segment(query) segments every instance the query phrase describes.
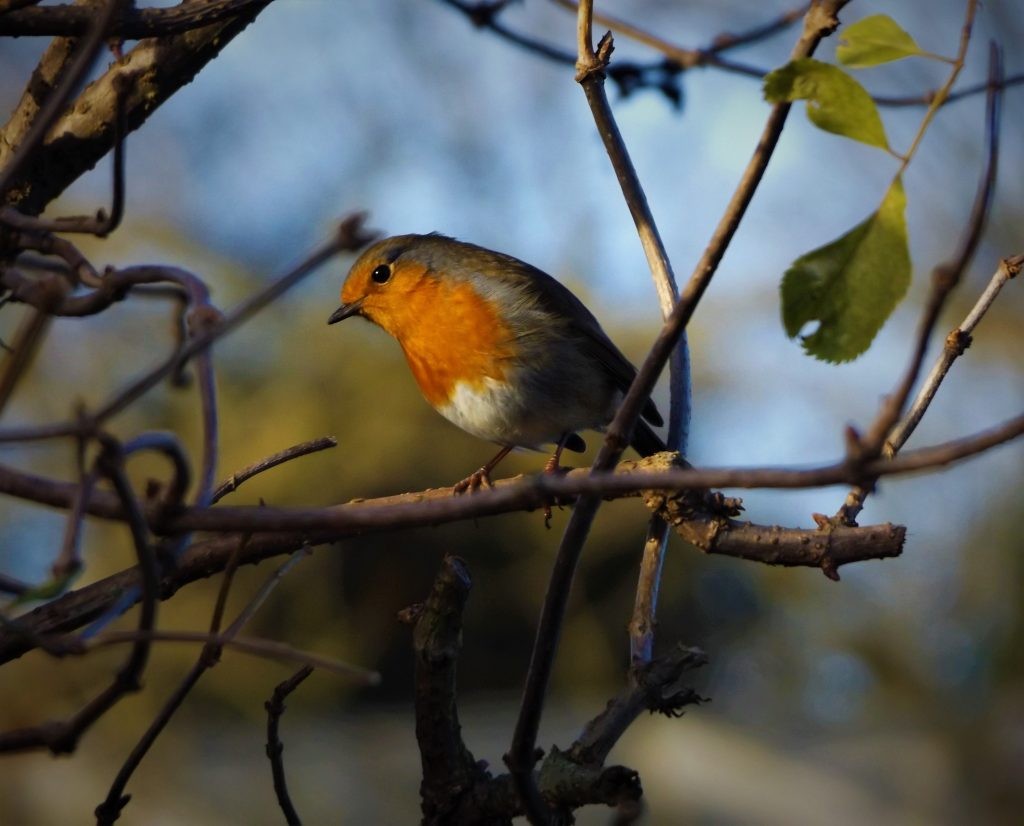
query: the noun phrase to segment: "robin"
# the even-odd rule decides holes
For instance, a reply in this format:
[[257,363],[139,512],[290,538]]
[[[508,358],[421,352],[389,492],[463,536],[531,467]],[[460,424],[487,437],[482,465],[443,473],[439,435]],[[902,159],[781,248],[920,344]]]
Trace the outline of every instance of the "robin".
[[[457,494],[491,484],[490,473],[514,447],[537,449],[550,442],[556,447],[544,470],[556,473],[563,448],[580,453],[587,447],[577,431],[605,429],[637,371],[609,338],[593,315],[571,291],[547,274],[519,259],[435,233],[393,236],[371,245],[354,263],[341,290],[342,305],[327,319],[330,325],[357,314],[378,325],[398,341],[424,397],[441,414],[468,433],[502,446],[492,459],[452,489]],[[643,457],[667,449],[648,423],[662,426],[662,416],[648,398],[630,443]]]

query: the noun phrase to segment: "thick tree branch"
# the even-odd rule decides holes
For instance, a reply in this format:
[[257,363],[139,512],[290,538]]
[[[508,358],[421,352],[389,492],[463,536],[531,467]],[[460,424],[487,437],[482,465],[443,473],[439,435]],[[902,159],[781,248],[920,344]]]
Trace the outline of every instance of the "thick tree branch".
[[[512,818],[524,812],[510,775],[492,777],[485,764],[476,761],[464,742],[457,714],[456,667],[461,648],[462,618],[471,583],[463,561],[450,556],[445,558],[427,602],[405,609],[399,618],[414,625],[414,647],[416,655],[416,704],[417,738],[423,768],[422,797],[423,823],[438,826],[474,826],[481,823],[511,826]],[[552,746],[535,777],[541,796],[570,822],[574,809],[591,804],[615,805],[637,801],[642,793],[638,773],[623,766],[603,766],[609,751],[637,716],[645,710],[677,717],[685,705],[701,699],[680,682],[684,672],[706,662],[701,651],[679,647],[672,655],[640,670],[627,691],[612,699],[601,713],[587,724],[579,739],[566,752]]]
[[[34,150],[25,169],[10,182],[7,203],[30,215],[37,215],[71,183],[108,153],[114,145],[118,87],[129,89],[125,105],[125,120],[128,131],[135,130],[167,99],[185,85],[264,9],[273,0],[254,0],[243,5],[238,13],[209,25],[166,38],[143,40],[81,93],[70,108],[51,127],[44,142]],[[1,154],[11,139],[5,134],[0,136],[0,167],[10,162]],[[26,9],[12,14],[41,11],[43,9]]]
[[[39,101],[38,108],[16,146],[7,131],[0,136],[0,196],[8,203],[17,201],[26,184],[26,177],[43,172],[38,165],[40,150],[46,135],[60,115],[70,97],[76,92],[103,47],[109,26],[125,0],[108,0],[97,15],[94,7],[76,7],[86,11],[90,15],[88,34],[60,66],[54,71],[60,75],[44,100]],[[59,48],[52,51],[52,59],[60,59],[63,51]],[[9,124],[16,132],[24,121],[15,120]],[[11,194],[12,188],[16,190],[12,199]]]
[[[584,491],[606,495],[646,489],[693,489],[701,487],[798,487],[821,485],[935,467],[977,454],[1024,434],[1024,414],[987,432],[855,468],[844,463],[805,470],[774,470],[682,469],[659,473],[642,472],[623,462],[622,473],[594,476],[580,470],[558,479],[548,476],[498,481],[495,490],[455,499],[447,488],[321,509],[217,508],[183,510],[170,520],[162,508],[150,506],[146,519],[167,532],[203,529],[252,532],[240,564],[251,564],[268,557],[370,531],[389,531],[542,506],[553,497]],[[137,586],[137,571],[131,568],[39,607],[0,632],[0,663],[37,647],[39,635],[72,631],[108,610],[125,592]],[[185,584],[222,571],[241,538],[231,535],[194,543],[180,559],[174,576],[166,576],[161,584],[161,597],[166,599]],[[0,492],[68,509],[75,500],[78,486],[7,469],[0,469]],[[853,529],[864,533],[832,534],[833,557],[836,540],[873,547],[881,535],[898,544],[900,528],[882,527]],[[125,518],[117,499],[97,490],[87,506],[91,514],[114,519]],[[739,547],[723,540],[723,527],[714,527],[715,552],[761,558],[747,543]],[[756,544],[777,547],[772,529],[726,524],[732,530],[745,530]],[[801,537],[795,541],[801,546],[821,540],[818,532],[808,532],[805,543]],[[806,564],[822,568],[822,555],[805,556]],[[772,564],[785,564],[782,558],[763,559]]]
[[462,642],[462,615],[471,587],[470,573],[462,560],[452,556],[446,556],[427,601],[406,611],[407,618],[416,617],[414,626],[416,735],[422,765],[421,804],[424,824],[449,824],[460,800],[473,785],[490,780],[490,774],[475,759],[463,741],[456,702],[456,670]]
[[[176,6],[165,8],[128,8],[117,15],[110,28],[110,36],[126,40],[135,40],[179,34],[216,23],[266,5],[271,0],[207,0],[201,3],[181,2]],[[88,33],[96,12],[86,6],[61,4],[49,6],[39,6],[0,13],[0,36],[44,36],[73,37]]]

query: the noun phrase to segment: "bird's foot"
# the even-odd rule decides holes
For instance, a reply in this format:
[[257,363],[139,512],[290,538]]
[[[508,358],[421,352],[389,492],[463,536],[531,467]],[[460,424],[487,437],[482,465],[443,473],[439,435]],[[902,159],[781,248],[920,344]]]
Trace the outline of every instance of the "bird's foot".
[[478,491],[485,483],[488,488],[493,488],[494,486],[490,478],[490,467],[483,466],[453,486],[452,491],[453,495],[460,495],[468,491],[472,493]]
[[[559,465],[559,456],[560,450],[550,457],[546,462],[542,472],[547,475],[557,475],[566,473],[571,469]],[[552,509],[553,504],[557,505],[557,501],[553,499],[544,504],[543,509],[545,529],[550,529],[550,525],[553,514]]]
[[567,472],[570,469],[559,465],[559,457],[558,452],[549,457],[545,464],[542,472],[549,475]]

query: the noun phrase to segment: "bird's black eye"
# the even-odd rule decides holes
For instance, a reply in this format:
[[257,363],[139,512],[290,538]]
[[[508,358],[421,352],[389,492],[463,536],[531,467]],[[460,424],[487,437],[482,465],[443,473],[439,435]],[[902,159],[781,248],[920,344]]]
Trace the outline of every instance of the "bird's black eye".
[[379,265],[371,272],[371,279],[378,284],[382,284],[387,282],[391,275],[391,267],[388,265]]

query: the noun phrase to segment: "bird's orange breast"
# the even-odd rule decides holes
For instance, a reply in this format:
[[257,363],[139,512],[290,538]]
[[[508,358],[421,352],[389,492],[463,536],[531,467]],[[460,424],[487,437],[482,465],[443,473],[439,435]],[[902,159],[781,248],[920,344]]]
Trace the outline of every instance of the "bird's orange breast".
[[389,300],[372,308],[368,315],[398,340],[423,395],[435,407],[447,405],[458,383],[465,383],[472,389],[482,388],[488,379],[503,381],[507,376],[509,359],[514,355],[513,347],[514,337],[494,303],[481,296],[469,282],[426,275],[416,280],[413,288],[399,295],[396,291]]

